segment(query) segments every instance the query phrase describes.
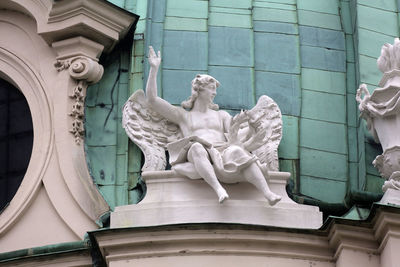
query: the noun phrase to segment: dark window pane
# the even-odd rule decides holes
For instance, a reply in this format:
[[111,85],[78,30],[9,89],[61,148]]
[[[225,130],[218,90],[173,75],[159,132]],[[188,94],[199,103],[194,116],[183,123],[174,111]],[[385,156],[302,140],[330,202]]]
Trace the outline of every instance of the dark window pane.
[[26,99],[20,91],[8,82],[0,79],[0,210],[2,210],[11,200],[17,191],[26,172],[31,156],[33,141],[33,131],[31,115]]

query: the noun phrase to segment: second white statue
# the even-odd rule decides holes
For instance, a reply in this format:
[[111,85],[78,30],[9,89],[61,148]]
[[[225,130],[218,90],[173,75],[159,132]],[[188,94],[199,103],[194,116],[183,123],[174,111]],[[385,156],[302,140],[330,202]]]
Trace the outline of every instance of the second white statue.
[[234,183],[244,181],[249,182],[262,192],[270,205],[275,205],[282,197],[271,191],[268,185],[268,171],[278,171],[278,158],[277,151],[282,135],[282,120],[279,108],[273,100],[266,96],[261,96],[256,106],[251,110],[242,112],[233,117],[226,112],[218,109],[218,105],[213,102],[219,82],[211,76],[204,74],[197,74],[192,83],[192,93],[188,100],[183,102],[181,108],[172,105],[157,95],[157,74],[161,61],[160,51],[156,54],[151,46],[149,52],[149,61],[150,67],[145,96],[142,90],[135,92],[125,104],[123,112],[123,126],[131,140],[135,142],[143,151],[146,161],[142,171],[164,170],[165,166],[165,149],[168,149],[170,164],[175,172],[193,179],[203,178],[212,188],[216,193],[221,203],[230,197],[220,182],[227,183]]

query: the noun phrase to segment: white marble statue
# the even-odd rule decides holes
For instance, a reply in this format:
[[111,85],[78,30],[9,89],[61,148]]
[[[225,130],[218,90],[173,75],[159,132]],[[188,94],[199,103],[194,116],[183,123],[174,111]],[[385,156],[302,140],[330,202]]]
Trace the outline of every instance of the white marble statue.
[[271,191],[267,183],[268,177],[268,171],[278,171],[278,159],[277,150],[282,134],[282,123],[280,110],[275,102],[267,96],[260,97],[256,106],[248,111],[244,111],[232,118],[226,111],[218,110],[218,106],[213,102],[219,82],[214,78],[205,74],[197,74],[192,83],[192,93],[188,100],[183,102],[181,107],[174,106],[157,96],[157,86],[156,77],[161,60],[160,51],[157,56],[155,52],[150,46],[149,55],[150,70],[146,90],[146,97],[142,90],[135,92],[125,104],[123,112],[123,125],[128,135],[141,149],[145,156],[145,164],[142,171],[164,170],[166,165],[165,148],[169,153],[169,160],[173,170],[177,173],[193,179],[203,178],[212,188],[216,192],[221,203],[230,197],[220,182],[226,183],[249,182],[261,191],[271,205],[276,204],[282,197]]
[[381,54],[377,61],[378,68],[383,72],[383,76],[379,84],[380,87],[376,89],[370,94],[365,84],[361,84],[357,92],[356,99],[359,103],[360,116],[366,120],[368,129],[371,133],[376,141],[382,145],[383,154],[377,156],[373,163],[383,177],[387,179],[382,188],[384,192],[389,189],[400,190],[400,96],[400,41],[397,37],[392,44],[386,44],[382,46]]

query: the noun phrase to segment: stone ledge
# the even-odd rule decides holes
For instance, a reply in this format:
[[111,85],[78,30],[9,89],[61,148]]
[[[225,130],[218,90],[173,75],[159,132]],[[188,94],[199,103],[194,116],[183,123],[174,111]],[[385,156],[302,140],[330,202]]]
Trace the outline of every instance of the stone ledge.
[[215,193],[204,180],[192,180],[188,178],[177,176],[174,171],[160,171],[156,172],[144,172],[142,176],[146,180],[147,194],[140,204],[116,207],[111,216],[111,228],[149,226],[188,223],[237,223],[257,225],[264,225],[282,227],[318,229],[322,224],[322,214],[317,207],[298,204],[291,200],[288,196],[285,189],[287,179],[290,177],[290,173],[278,172],[271,172],[269,182],[272,191],[282,196],[282,200],[275,206],[271,206],[259,191],[252,185],[248,183],[223,184],[230,196],[224,203],[219,204]]

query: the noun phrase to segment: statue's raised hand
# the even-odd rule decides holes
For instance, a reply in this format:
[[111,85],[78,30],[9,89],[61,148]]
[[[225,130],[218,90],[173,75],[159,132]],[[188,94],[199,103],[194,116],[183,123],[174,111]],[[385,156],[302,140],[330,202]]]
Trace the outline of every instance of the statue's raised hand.
[[148,61],[151,67],[153,67],[158,68],[161,62],[161,54],[159,50],[157,54],[157,56],[152,46],[149,46],[149,48]]

